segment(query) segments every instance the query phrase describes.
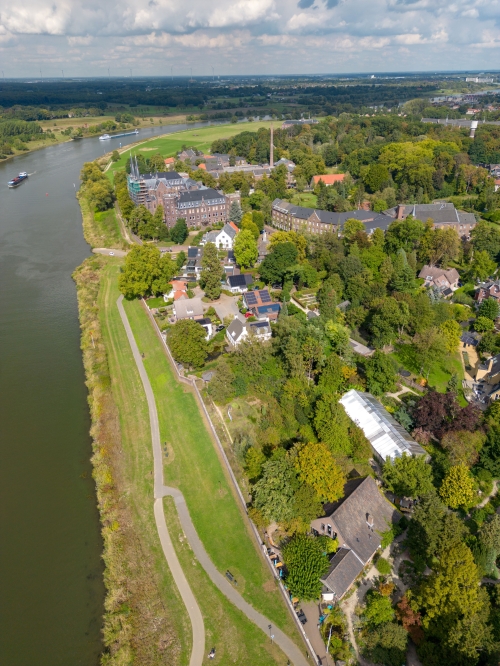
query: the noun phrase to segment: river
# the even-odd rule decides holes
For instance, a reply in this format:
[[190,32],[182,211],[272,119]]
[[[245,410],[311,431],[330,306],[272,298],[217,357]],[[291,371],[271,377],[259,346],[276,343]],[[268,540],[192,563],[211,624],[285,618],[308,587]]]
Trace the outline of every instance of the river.
[[[101,620],[104,597],[102,574],[100,527],[90,463],[89,415],[80,347],[76,290],[70,274],[91,252],[83,237],[80,210],[75,196],[82,164],[114,148],[156,135],[187,129],[186,124],[143,129],[138,136],[123,137],[103,143],[97,137],[50,147],[0,163],[0,578],[0,663],[5,666],[97,666],[101,649]],[[28,171],[30,178],[15,189],[8,189],[7,182],[20,171]],[[205,126],[191,123],[189,128]]]

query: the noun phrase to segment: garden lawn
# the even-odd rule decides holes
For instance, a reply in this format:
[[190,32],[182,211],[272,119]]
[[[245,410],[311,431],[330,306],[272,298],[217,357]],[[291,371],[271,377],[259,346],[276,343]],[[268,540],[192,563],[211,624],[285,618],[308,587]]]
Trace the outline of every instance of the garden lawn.
[[262,127],[269,128],[271,124],[270,120],[254,122],[212,126],[202,128],[186,130],[154,138],[141,144],[135,144],[122,153],[119,161],[112,164],[106,173],[111,178],[115,171],[123,169],[131,154],[143,153],[146,158],[159,152],[164,157],[175,156],[181,150],[183,145],[206,152],[210,149],[212,142],[217,139],[230,137],[245,131],[255,132]]
[[238,504],[199,409],[194,395],[188,387],[179,383],[176,379],[161,342],[155,332],[147,314],[139,301],[124,302],[127,314],[139,348],[145,355],[145,365],[156,397],[162,440],[167,442],[174,454],[167,459],[164,469],[165,483],[179,488],[183,493],[195,527],[210,557],[222,574],[229,568],[238,582],[238,589],[247,601],[290,635],[300,645],[301,641],[274,579],[250,534],[250,527]]
[[[464,376],[463,367],[459,356],[460,352],[456,351],[455,353],[447,355],[442,362],[436,362],[431,365],[428,380],[428,385],[440,392],[445,392],[448,383],[452,375],[456,373],[460,383]],[[415,359],[414,352],[411,345],[403,344],[395,345],[395,350],[391,355],[396,361],[400,365],[414,373],[420,375],[420,367]],[[458,396],[462,396],[461,390]]]
[[293,198],[292,203],[296,205],[301,206],[315,208],[317,207],[317,197],[314,193],[310,192],[305,192],[303,193],[296,193]]

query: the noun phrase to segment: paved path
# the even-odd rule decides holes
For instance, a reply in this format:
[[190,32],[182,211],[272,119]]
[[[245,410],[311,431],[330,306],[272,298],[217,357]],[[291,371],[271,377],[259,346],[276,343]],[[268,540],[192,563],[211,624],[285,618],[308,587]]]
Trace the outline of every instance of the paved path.
[[94,253],[104,255],[110,255],[110,253],[115,256],[120,257],[124,257],[127,255],[127,251],[117,249],[109,248],[93,248],[92,251]]
[[189,666],[200,666],[203,661],[205,649],[205,631],[203,619],[200,609],[179,562],[168,531],[165,519],[162,497],[166,494],[163,479],[160,437],[158,417],[154,395],[126,314],[122,304],[123,296],[119,296],[117,303],[120,314],[145,391],[149,410],[154,459],[154,512],[157,529],[164,554],[173,577],[190,617],[193,637],[193,647]]
[[195,530],[183,495],[179,489],[165,486],[163,482],[163,464],[158,415],[153,391],[123,306],[123,296],[119,296],[117,304],[146,394],[148,404],[154,456],[154,506],[156,523],[166,558],[182,597],[190,615],[193,629],[193,652],[191,657],[190,666],[194,666],[202,663],[204,646],[204,629],[203,620],[198,606],[181,568],[170,539],[164,516],[162,498],[169,495],[174,499],[183,531],[196,557],[212,581],[227,598],[267,635],[269,635],[269,625],[273,625],[271,631],[274,636],[274,641],[295,666],[310,666],[310,663],[291,639],[268,619],[247,603],[223,575],[214,566]]

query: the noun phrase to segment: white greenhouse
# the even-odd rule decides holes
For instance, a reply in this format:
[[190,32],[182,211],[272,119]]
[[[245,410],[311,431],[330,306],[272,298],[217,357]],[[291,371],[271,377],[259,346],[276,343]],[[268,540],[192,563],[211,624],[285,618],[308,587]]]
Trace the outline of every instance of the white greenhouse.
[[350,419],[361,428],[378,457],[384,462],[388,457],[392,459],[400,456],[405,452],[409,455],[427,455],[425,451],[411,436],[391,415],[373,395],[352,389],[339,399]]

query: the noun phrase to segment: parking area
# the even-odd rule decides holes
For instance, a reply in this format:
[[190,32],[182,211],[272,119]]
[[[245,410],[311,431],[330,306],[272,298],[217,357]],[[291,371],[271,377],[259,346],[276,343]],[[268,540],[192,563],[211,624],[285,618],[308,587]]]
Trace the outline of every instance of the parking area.
[[245,321],[244,316],[239,312],[237,303],[238,299],[238,296],[229,296],[225,294],[221,294],[220,298],[216,301],[212,302],[210,305],[214,307],[220,320],[224,321],[225,318],[230,316],[232,320],[237,316],[241,321]]

